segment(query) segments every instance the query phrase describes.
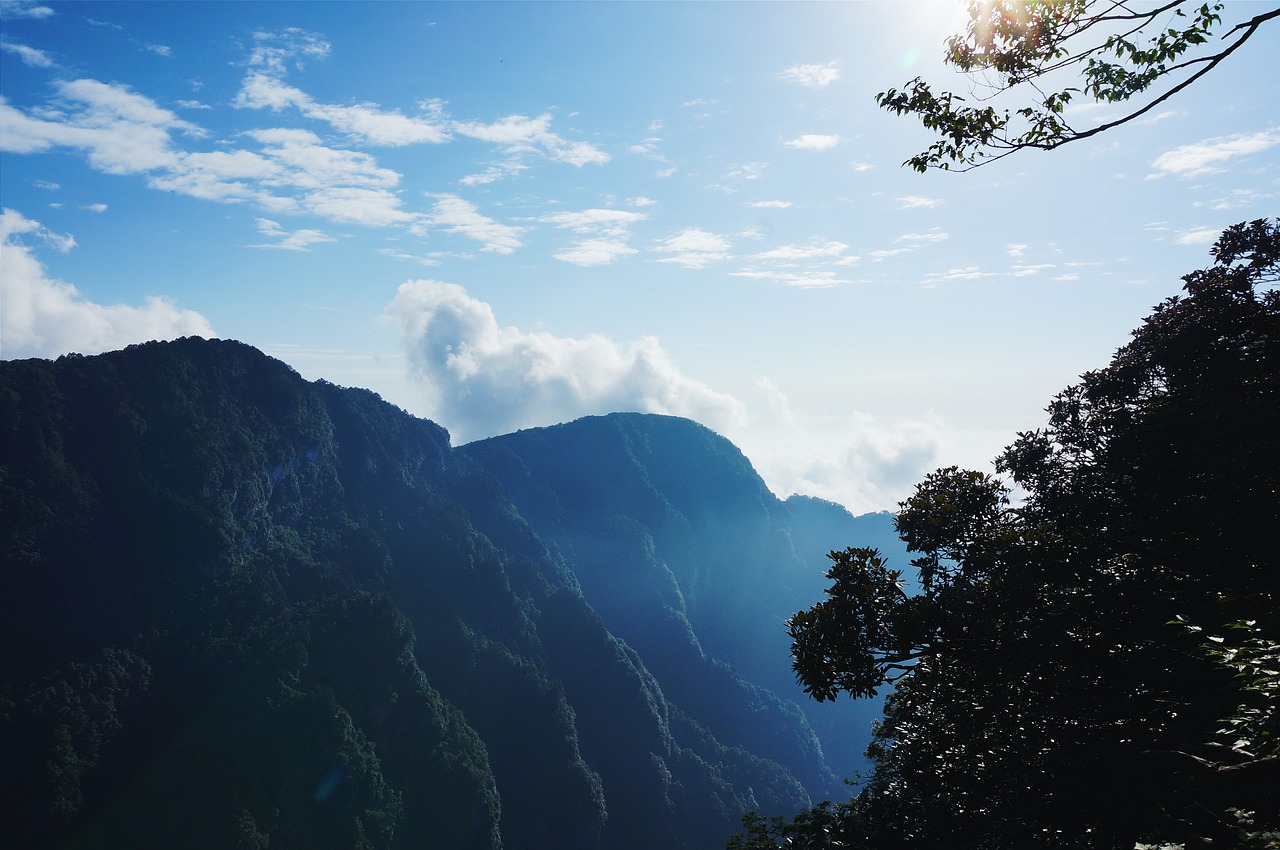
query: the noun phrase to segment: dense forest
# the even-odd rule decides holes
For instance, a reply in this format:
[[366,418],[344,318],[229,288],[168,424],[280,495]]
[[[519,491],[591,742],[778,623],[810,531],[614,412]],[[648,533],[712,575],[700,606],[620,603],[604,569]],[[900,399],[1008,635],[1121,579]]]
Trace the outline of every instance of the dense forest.
[[790,619],[795,670],[816,701],[871,694],[895,684],[869,753],[875,770],[852,801],[818,806],[792,818],[749,815],[731,848],[991,848],[1280,847],[1280,566],[1275,549],[1280,507],[1280,223],[1260,220],[1227,228],[1213,248],[1213,265],[1184,276],[1185,293],[1159,305],[1111,362],[1052,399],[1044,428],[1019,435],[996,461],[1000,477],[952,468],[931,473],[902,505],[895,527],[913,554],[920,592],[906,593],[892,558],[863,545],[833,553],[826,598]]
[[98,355],[0,363],[3,595],[0,599],[0,735],[6,843],[23,847],[298,847],[583,848],[722,847],[746,810],[793,813],[839,793],[841,779],[859,770],[879,701],[819,706],[805,699],[789,668],[785,617],[821,594],[824,553],[855,537],[895,545],[889,514],[853,517],[830,502],[774,498],[736,447],[697,424],[669,417],[617,414],[453,448],[445,431],[364,391],[305,381],[290,368],[241,343],[190,338]]

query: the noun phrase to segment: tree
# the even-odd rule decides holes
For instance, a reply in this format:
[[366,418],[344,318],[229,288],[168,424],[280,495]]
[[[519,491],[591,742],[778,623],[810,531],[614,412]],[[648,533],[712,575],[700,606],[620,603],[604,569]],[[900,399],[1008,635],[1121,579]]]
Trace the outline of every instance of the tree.
[[[1025,148],[1049,149],[1095,135],[1143,116],[1213,70],[1269,21],[1280,17],[1280,8],[1262,12],[1221,34],[1223,1],[1199,4],[1182,0],[1137,4],[1108,0],[968,0],[970,21],[964,34],[949,38],[946,62],[970,77],[972,101],[949,91],[937,93],[919,76],[902,87],[877,94],[877,104],[896,114],[914,114],[941,138],[903,163],[922,173],[929,168],[966,171]],[[1085,130],[1072,126],[1065,112],[1077,95],[1105,104],[1129,103],[1122,115]],[[1011,110],[995,104],[1006,96],[1020,106]]]
[[[897,529],[916,557],[921,591],[910,596],[874,549],[834,553],[827,599],[790,619],[795,672],[813,697],[862,696],[895,682],[870,752],[876,770],[860,795],[838,811],[840,827],[823,847],[1133,848],[1139,842],[1219,846],[1264,841],[1280,828],[1273,801],[1280,798],[1275,657],[1280,638],[1280,568],[1273,541],[1280,515],[1280,222],[1257,221],[1228,228],[1213,248],[1214,264],[1184,277],[1186,295],[1162,302],[1109,364],[1055,397],[1044,429],[1020,434],[996,461],[1022,495],[1016,503],[996,477],[952,468],[929,475],[900,507]],[[1194,623],[1218,637],[1212,642],[1178,623]]]

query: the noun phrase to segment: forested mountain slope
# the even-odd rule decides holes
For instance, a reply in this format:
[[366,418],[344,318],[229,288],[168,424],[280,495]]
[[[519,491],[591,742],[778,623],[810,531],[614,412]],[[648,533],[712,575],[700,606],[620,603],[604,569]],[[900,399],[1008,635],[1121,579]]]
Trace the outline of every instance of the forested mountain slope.
[[[822,583],[820,553],[848,540],[794,540],[806,502],[778,503],[731,445],[689,422],[649,417],[619,417],[570,426],[559,457],[528,455],[527,468],[544,467],[546,479],[514,474],[493,456],[499,444],[453,449],[443,428],[406,414],[368,392],[306,382],[286,366],[235,342],[184,339],[95,356],[0,363],[0,492],[5,520],[0,535],[0,759],[4,764],[5,833],[21,846],[625,848],[721,846],[744,810],[795,812],[829,791],[835,777],[802,713],[758,677],[780,652],[787,682],[782,612]],[[617,482],[610,505],[586,490],[585,481]],[[846,732],[859,749],[870,734],[863,724]]]
[[[805,698],[793,675],[785,619],[821,596],[829,563],[825,554],[854,540],[880,548],[904,565],[907,560],[888,513],[853,517],[838,505],[802,496],[779,501],[733,444],[697,423],[679,418],[637,414],[614,414],[487,439],[461,448],[494,475],[541,538],[554,542],[580,583],[585,597],[611,630],[639,650],[666,692],[683,705],[707,703],[698,717],[721,738],[741,743],[792,725],[776,719],[803,708],[838,776],[809,773],[808,742],[778,741],[769,755],[790,766],[810,789],[821,788],[823,796],[839,792],[831,783],[863,768],[866,739],[849,731],[868,728],[881,709],[877,700],[821,705]],[[728,690],[740,690],[742,698],[726,702],[720,697]],[[747,685],[734,670],[768,690]]]

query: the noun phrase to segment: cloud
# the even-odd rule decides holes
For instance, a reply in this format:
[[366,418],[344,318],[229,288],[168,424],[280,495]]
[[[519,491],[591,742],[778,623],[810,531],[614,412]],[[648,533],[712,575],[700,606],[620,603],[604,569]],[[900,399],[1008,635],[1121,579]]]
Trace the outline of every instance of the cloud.
[[840,78],[840,64],[836,60],[822,65],[816,64],[797,65],[790,67],[779,73],[779,78],[785,82],[796,83],[811,88],[819,88],[826,87]]
[[309,95],[268,73],[258,72],[247,76],[233,103],[237,108],[269,109],[278,112],[288,107],[297,108],[305,117],[327,122],[335,128],[370,144],[395,147],[418,143],[441,143],[450,139],[447,129],[433,112],[427,117],[409,117],[397,111],[386,111],[368,103],[345,106],[317,103]]
[[172,56],[172,49],[170,46],[158,44],[148,44],[146,49],[160,56],[168,58]]
[[1229,210],[1250,207],[1267,198],[1274,197],[1273,193],[1264,193],[1254,189],[1235,189],[1227,196],[1216,199],[1209,204],[1210,208],[1214,210]]
[[[555,161],[577,166],[608,163],[610,156],[589,143],[567,140],[550,130],[551,116],[547,113],[534,118],[513,114],[494,122],[456,121],[447,118],[441,101],[429,100],[418,104],[424,114],[409,117],[396,110],[385,110],[372,103],[346,105],[319,103],[300,89],[284,82],[289,60],[305,55],[326,56],[330,47],[319,35],[292,28],[280,34],[259,33],[254,36],[259,41],[250,56],[250,71],[234,101],[236,107],[281,111],[292,106],[306,117],[325,122],[368,143],[389,146],[448,142],[454,134],[502,146],[509,156],[518,157],[535,150]],[[520,166],[505,164],[462,180],[466,186],[489,183],[519,172]]]
[[524,246],[519,237],[524,232],[522,228],[502,224],[481,214],[474,205],[456,195],[444,193],[433,196],[436,200],[431,213],[424,217],[423,223],[429,226],[436,227],[481,243],[483,253],[509,254]]
[[984,272],[977,266],[951,268],[944,272],[934,272],[925,275],[925,281],[931,284],[948,281],[963,280],[973,280],[988,277],[998,276],[993,272]]
[[931,415],[916,419],[879,419],[860,412],[835,417],[815,415],[794,408],[784,391],[763,377],[756,383],[761,395],[760,414],[753,416],[752,428],[730,434],[774,492],[783,497],[800,492],[839,503],[856,513],[885,509],[910,495],[916,483],[935,466],[948,429],[938,417]]
[[553,254],[554,258],[572,264],[584,267],[590,267],[608,264],[621,257],[637,253],[637,249],[631,248],[627,243],[631,226],[648,218],[646,214],[621,210],[596,208],[575,212],[556,213],[541,217],[539,221],[553,224],[559,228],[569,230],[585,237],[572,245]]
[[752,256],[752,260],[782,262],[787,263],[799,261],[842,256],[849,246],[844,243],[830,240],[826,241],[815,241],[805,245],[784,245]]
[[858,263],[859,257],[845,255],[848,245],[839,241],[815,239],[805,244],[785,244],[750,256],[751,265],[733,274],[734,276],[773,281],[787,286],[803,288],[825,288],[854,282],[831,270],[831,266],[847,267]]
[[581,233],[585,233],[601,231],[611,233],[623,233],[632,225],[648,218],[645,214],[621,210],[593,208],[577,212],[570,212],[551,214],[541,217],[540,221],[551,223],[559,227]]
[[438,254],[416,255],[394,248],[381,248],[377,253],[395,259],[417,263],[424,266],[432,267],[440,265],[440,257]]
[[429,415],[446,426],[460,443],[523,428],[563,422],[586,415],[624,410],[685,416],[722,431],[742,425],[747,417],[742,403],[684,375],[655,338],[645,337],[622,345],[595,333],[581,340],[499,326],[490,305],[471,297],[461,286],[433,280],[415,280],[404,283],[384,314],[401,329],[414,375],[426,398]]
[[42,19],[53,16],[56,12],[48,6],[38,5],[20,0],[0,0],[0,19],[15,19],[19,18]]
[[728,259],[730,244],[725,237],[696,228],[688,228],[661,241],[652,250],[659,253],[668,253],[674,256],[659,259],[658,262],[679,264],[690,268],[701,269],[713,263]]
[[473,186],[489,184],[518,175],[529,167],[517,161],[513,160],[488,167],[485,171],[463,177],[459,181],[462,185]]
[[839,136],[835,135],[813,134],[806,134],[784,142],[787,147],[803,150],[822,151],[835,147],[839,142]]
[[852,162],[850,165],[852,171],[860,173],[871,170],[875,168],[873,164],[862,162]]
[[0,150],[12,153],[37,153],[56,147],[68,147],[85,151],[93,168],[111,174],[126,174],[178,167],[180,156],[171,143],[170,132],[175,130],[199,135],[200,130],[154,102],[123,87],[86,79],[55,83],[63,107],[60,111],[41,110],[49,118],[35,117],[14,108],[0,97],[0,122],[7,130],[0,138]]
[[937,199],[911,195],[902,197],[896,199],[900,204],[901,209],[934,208],[941,204],[941,200]]
[[1214,243],[1222,233],[1221,228],[1197,228],[1184,231],[1175,238],[1176,243],[1182,245],[1210,245]]
[[71,352],[93,354],[138,342],[192,335],[211,337],[215,335],[206,318],[193,311],[182,309],[164,297],[148,297],[142,307],[123,305],[104,306],[85,299],[73,285],[49,279],[28,241],[36,240],[65,253],[76,245],[72,236],[56,234],[9,208],[0,212],[0,300],[5,308],[0,313],[0,358],[54,357]]
[[923,233],[917,232],[907,233],[894,239],[895,243],[902,242],[912,242],[916,243],[933,242],[939,242],[949,239],[949,234],[934,228],[933,230]]
[[1006,248],[1006,254],[1011,257],[1020,257],[1024,255],[1026,251],[1030,246],[1022,243],[1009,243]]
[[104,203],[96,203],[84,205],[81,208],[87,211],[98,213],[103,213],[108,209],[108,205]]
[[550,131],[551,115],[545,113],[535,118],[519,115],[511,115],[492,123],[476,122],[455,122],[452,126],[459,135],[503,146],[511,155],[520,155],[532,151],[540,151],[553,160],[579,167],[591,164],[603,164],[609,162],[611,158],[608,154],[585,142],[571,142]]
[[286,231],[275,221],[258,217],[256,223],[258,231],[265,237],[278,240],[277,242],[264,244],[256,244],[248,246],[255,248],[278,249],[296,251],[309,251],[312,244],[330,242],[335,242],[336,239],[318,230],[310,229],[304,229],[291,232]]
[[631,247],[623,240],[603,237],[581,240],[552,254],[557,260],[582,267],[591,267],[610,264],[616,259],[639,252]]
[[765,200],[750,203],[749,206],[755,208],[768,208],[785,209],[789,208],[793,205],[791,201],[779,200]]
[[287,63],[292,59],[295,67],[302,67],[302,59],[322,59],[330,53],[330,45],[321,35],[295,27],[291,27],[276,33],[259,31],[253,34],[254,45],[248,58],[248,66],[262,68],[278,76],[287,72]]
[[853,283],[850,279],[838,277],[836,272],[828,271],[797,272],[782,270],[770,270],[746,269],[736,272],[731,272],[732,276],[766,280],[797,288],[826,288]]
[[0,50],[17,55],[24,64],[31,67],[53,68],[55,64],[43,51],[21,44],[10,42],[0,37]]
[[892,249],[881,249],[868,252],[874,262],[879,262],[889,257],[913,252],[918,249],[919,245],[912,245],[910,246]]
[[1280,143],[1280,130],[1269,130],[1247,135],[1238,135],[1208,140],[1194,144],[1181,146],[1160,155],[1152,164],[1153,172],[1148,175],[1148,179],[1171,175],[1187,178],[1224,171],[1226,162],[1234,158],[1266,150]]

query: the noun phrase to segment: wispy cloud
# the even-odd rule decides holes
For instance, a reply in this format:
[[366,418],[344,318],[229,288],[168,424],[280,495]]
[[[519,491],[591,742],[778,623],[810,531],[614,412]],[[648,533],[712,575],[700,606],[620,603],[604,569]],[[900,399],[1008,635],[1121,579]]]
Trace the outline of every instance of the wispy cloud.
[[383,110],[372,104],[359,104],[346,106],[318,103],[303,91],[284,82],[272,73],[256,72],[246,78],[233,103],[236,107],[254,109],[267,108],[277,112],[290,107],[298,109],[306,117],[327,122],[339,130],[371,144],[390,146],[401,146],[419,143],[440,143],[448,140],[449,134],[435,114],[416,117],[406,116],[399,112]]
[[416,255],[396,248],[385,247],[378,250],[378,254],[399,260],[416,263],[423,266],[432,267],[440,265],[440,255],[436,254]]
[[932,283],[961,280],[973,280],[982,278],[1000,276],[995,272],[983,272],[979,266],[967,266],[949,269],[945,271],[926,274],[924,279],[928,283]]
[[296,251],[309,251],[311,245],[319,243],[336,242],[335,238],[319,230],[311,229],[302,229],[290,232],[283,229],[278,222],[269,219],[257,218],[256,224],[258,231],[267,238],[277,240],[271,243],[255,244],[248,246],[255,248],[276,249]]
[[749,206],[755,208],[764,208],[785,209],[789,208],[793,205],[791,201],[781,200],[763,200],[750,203]]
[[793,262],[825,258],[842,257],[849,246],[844,243],[832,240],[815,241],[805,245],[785,245],[752,255],[752,260],[767,261]]
[[941,204],[941,200],[932,198],[910,195],[897,198],[901,208],[908,209],[934,208]]
[[1212,245],[1222,233],[1222,228],[1204,227],[1185,230],[1178,234],[1174,241],[1181,245]]
[[816,134],[805,134],[783,142],[788,147],[799,150],[824,151],[833,148],[839,144],[840,139],[838,135]]
[[56,12],[50,7],[22,0],[0,0],[0,19],[16,19],[20,18],[41,19],[52,17]]
[[168,299],[150,296],[141,307],[99,304],[85,298],[72,284],[50,279],[30,242],[34,240],[64,253],[76,247],[73,236],[55,233],[10,208],[0,212],[0,301],[5,307],[0,313],[0,358],[35,357],[54,357],[71,352],[93,354],[143,341],[191,335],[215,336],[210,324],[200,313],[180,308]]
[[948,233],[935,228],[927,232],[912,232],[901,235],[895,239],[895,243],[907,242],[916,243],[925,243],[946,241],[949,237]]
[[779,73],[779,78],[786,82],[795,83],[811,88],[824,88],[839,79],[840,73],[840,64],[836,60],[825,64],[800,64],[792,66]]
[[51,68],[55,65],[54,61],[43,51],[22,44],[10,42],[0,36],[0,50],[17,55],[24,64],[33,67]]
[[688,228],[661,241],[651,250],[660,253],[667,253],[673,255],[658,260],[658,262],[679,264],[689,268],[700,269],[712,264],[729,259],[730,242],[723,236],[696,228]]
[[481,243],[481,251],[489,253],[509,254],[524,246],[521,240],[522,228],[503,224],[480,213],[474,204],[456,195],[446,193],[435,195],[436,200],[431,211],[423,220],[424,225],[441,229]]
[[1218,198],[1209,203],[1209,207],[1214,210],[1231,210],[1251,207],[1269,198],[1274,197],[1274,193],[1261,192],[1255,189],[1237,189],[1231,191],[1228,195]]
[[489,166],[483,171],[460,178],[459,183],[466,186],[477,186],[490,184],[519,175],[523,171],[527,170],[528,166],[518,161],[513,160]]
[[1153,161],[1148,180],[1169,175],[1187,178],[1224,171],[1226,164],[1233,159],[1266,150],[1280,143],[1280,130],[1271,129],[1261,132],[1206,140],[1199,143],[1181,146],[1162,154]]
[[798,271],[790,271],[783,269],[746,269],[735,272],[731,272],[731,276],[763,280],[767,280],[787,286],[799,288],[826,288],[853,283],[853,280],[839,276],[837,272],[828,270]]
[[622,344],[601,335],[570,338],[500,326],[489,304],[473,298],[459,285],[433,280],[416,280],[403,284],[384,314],[401,329],[414,375],[424,395],[429,415],[449,428],[459,442],[535,426],[558,423],[586,415],[624,410],[686,416],[723,432],[746,423],[743,403],[684,375],[655,338],[647,337]]
[[580,167],[586,165],[607,163],[611,159],[609,155],[589,143],[568,141],[550,130],[551,117],[548,113],[532,118],[521,115],[511,115],[494,122],[455,122],[452,127],[458,134],[505,147],[510,153],[520,154],[532,151],[541,151],[552,160]]
[[553,253],[554,258],[570,264],[586,267],[606,265],[621,257],[639,252],[628,244],[630,229],[635,224],[648,218],[646,214],[624,210],[595,208],[574,212],[564,212],[543,216],[539,220],[576,233],[583,237],[568,247]]

